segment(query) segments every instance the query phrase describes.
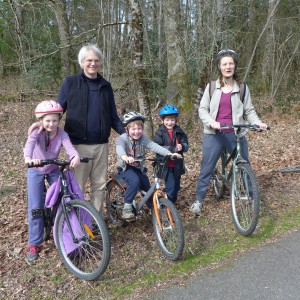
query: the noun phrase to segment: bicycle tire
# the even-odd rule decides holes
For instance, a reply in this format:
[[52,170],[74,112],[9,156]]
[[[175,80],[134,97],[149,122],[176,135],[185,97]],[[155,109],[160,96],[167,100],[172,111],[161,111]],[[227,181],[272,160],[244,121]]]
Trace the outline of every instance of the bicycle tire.
[[75,199],[67,203],[66,212],[71,223],[72,229],[74,234],[77,239],[70,247],[70,241],[67,241],[66,236],[70,233],[63,210],[60,210],[55,226],[56,241],[58,250],[62,261],[70,272],[81,279],[88,280],[94,280],[104,273],[109,263],[111,252],[111,247],[109,233],[106,225],[100,213],[89,203],[83,200]]
[[231,200],[231,209],[234,223],[235,227],[240,234],[244,236],[250,236],[255,230],[258,222],[260,207],[260,201],[258,187],[255,174],[251,167],[248,163],[242,163],[237,165],[235,180],[234,181],[234,177],[231,182],[230,196]]
[[278,170],[282,173],[300,173],[300,166],[288,166],[290,167],[285,167]]
[[114,180],[109,180],[106,187],[107,187],[106,200],[106,207],[109,220],[112,224],[117,226],[119,227],[124,226],[125,222],[122,218],[122,212],[124,205],[124,196],[123,198],[124,191],[122,187]]
[[[155,212],[154,208],[152,208],[152,219],[153,227],[155,235],[158,245],[162,251],[165,256],[169,259],[174,261],[179,259],[182,255],[185,243],[184,238],[184,229],[182,221],[178,212],[174,204],[170,200],[163,198],[159,198],[158,201],[159,203],[158,212],[162,227],[160,228]],[[167,210],[170,214],[168,216]]]
[[214,195],[216,200],[219,200],[224,197],[226,184],[225,181],[225,171],[226,173],[225,165],[225,161],[224,152],[220,157],[217,163],[212,176],[212,182]]

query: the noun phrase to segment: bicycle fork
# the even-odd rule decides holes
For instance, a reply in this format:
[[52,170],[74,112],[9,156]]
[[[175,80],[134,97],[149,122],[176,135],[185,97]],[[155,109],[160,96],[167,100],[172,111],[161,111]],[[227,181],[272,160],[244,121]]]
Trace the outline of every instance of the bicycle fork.
[[[161,190],[156,190],[153,195],[153,206],[156,219],[160,230],[162,231],[162,229],[163,229],[161,220],[159,216],[159,203],[158,198],[159,200],[159,194],[160,194],[165,198],[167,199],[167,194]],[[174,222],[172,216],[168,207],[167,206],[166,210],[169,221],[170,219],[170,223],[172,227],[173,229],[174,227]]]

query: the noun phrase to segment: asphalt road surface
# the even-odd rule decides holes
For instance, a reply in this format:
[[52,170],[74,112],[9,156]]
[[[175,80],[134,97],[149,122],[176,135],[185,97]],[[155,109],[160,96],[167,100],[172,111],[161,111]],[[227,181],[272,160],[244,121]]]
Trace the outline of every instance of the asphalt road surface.
[[237,299],[249,300],[256,299],[262,300],[289,299],[300,299],[300,230],[291,233],[276,242],[265,245],[251,253],[241,257],[221,270],[212,272],[195,277],[187,281],[185,286],[175,286],[151,295],[148,299],[171,300],[182,299],[186,300],[193,299],[203,299],[207,300],[212,299],[232,300]]

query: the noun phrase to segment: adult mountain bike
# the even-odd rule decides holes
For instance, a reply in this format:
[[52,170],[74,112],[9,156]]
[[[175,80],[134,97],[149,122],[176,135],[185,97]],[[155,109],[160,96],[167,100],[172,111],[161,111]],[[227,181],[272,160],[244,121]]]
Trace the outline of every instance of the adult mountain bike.
[[[179,259],[182,255],[185,241],[184,240],[184,229],[182,221],[178,212],[174,204],[168,199],[166,194],[162,189],[159,178],[157,176],[159,164],[165,166],[165,160],[170,158],[174,159],[177,157],[167,156],[163,158],[144,159],[136,160],[136,161],[140,162],[145,160],[152,161],[154,180],[149,190],[147,191],[140,190],[142,197],[139,201],[135,200],[132,207],[132,210],[136,218],[142,214],[142,210],[148,199],[152,199],[151,217],[154,231],[157,243],[165,256],[167,258],[174,261]],[[109,219],[111,223],[120,226],[124,225],[126,221],[122,219],[122,212],[124,205],[124,193],[126,189],[126,183],[120,174],[112,174],[106,185],[107,190],[106,201],[106,206]]]
[[[248,162],[241,157],[241,147],[239,133],[242,127],[250,130],[263,131],[257,125],[245,124],[237,124],[235,125],[227,125],[221,126],[221,129],[229,129],[233,128],[236,136],[236,147],[230,155],[225,148],[212,175],[212,182],[215,198],[218,200],[224,197],[226,187],[229,187],[230,191],[231,211],[235,227],[240,234],[244,236],[250,236],[256,229],[258,221],[260,209],[260,203],[259,190],[255,173]],[[270,129],[269,125],[267,129]]]
[[[78,193],[81,193],[80,189],[76,191],[77,183],[75,180],[74,173],[68,169],[70,161],[47,159],[41,160],[39,165],[29,166],[27,167],[40,167],[51,164],[59,166],[60,175],[56,182],[53,183],[47,191],[46,197],[45,224],[44,239],[49,239],[52,226],[54,226],[53,237],[61,258],[66,267],[71,273],[80,278],[86,280],[94,280],[104,273],[108,265],[111,254],[111,247],[109,233],[106,225],[100,213],[88,202],[83,197],[79,197]],[[88,162],[89,158],[81,158],[81,162]]]

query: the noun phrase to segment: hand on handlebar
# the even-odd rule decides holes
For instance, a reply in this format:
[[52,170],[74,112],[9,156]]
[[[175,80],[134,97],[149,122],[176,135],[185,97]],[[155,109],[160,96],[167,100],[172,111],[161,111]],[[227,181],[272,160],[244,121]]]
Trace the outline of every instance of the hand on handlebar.
[[171,153],[168,155],[172,160],[177,159],[182,159],[182,155],[178,153]]
[[74,168],[80,165],[80,157],[78,156],[74,156],[70,162],[70,167]]
[[29,166],[35,165],[39,165],[41,163],[40,160],[41,159],[32,159],[28,157],[26,158],[25,159],[25,164],[27,164]]
[[134,157],[129,156],[125,155],[122,155],[121,158],[125,163],[129,164],[133,164],[135,161]]

